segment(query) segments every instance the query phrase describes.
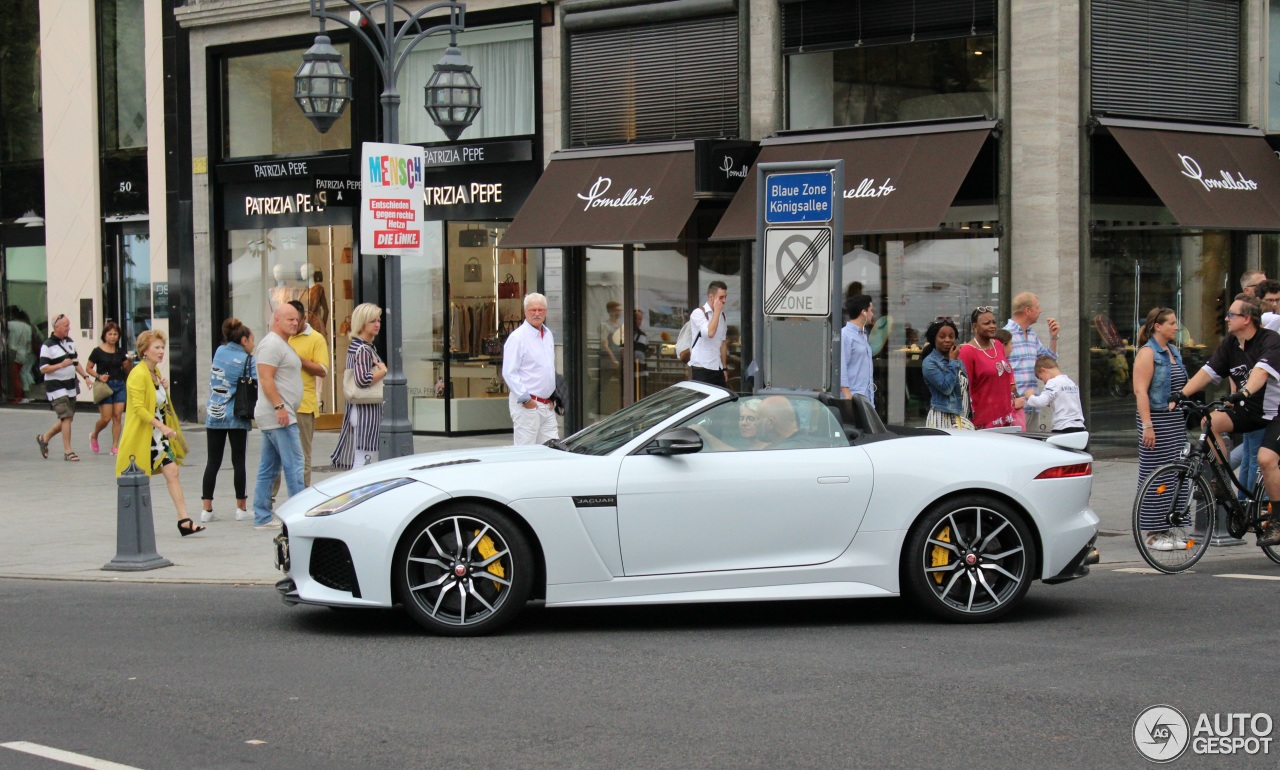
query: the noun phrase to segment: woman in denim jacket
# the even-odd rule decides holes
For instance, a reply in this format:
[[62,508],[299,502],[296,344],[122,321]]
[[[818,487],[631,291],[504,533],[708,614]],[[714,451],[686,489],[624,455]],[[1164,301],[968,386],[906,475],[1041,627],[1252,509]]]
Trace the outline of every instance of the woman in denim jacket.
[[206,406],[206,426],[208,457],[203,479],[201,523],[217,520],[212,508],[218,470],[221,466],[225,444],[229,442],[232,449],[233,481],[237,502],[236,520],[252,519],[253,514],[247,510],[246,468],[245,455],[248,431],[252,428],[251,420],[235,417],[234,402],[237,382],[248,368],[250,377],[256,379],[256,367],[252,360],[255,338],[251,330],[237,319],[231,318],[223,322],[222,330],[224,342],[215,353],[211,367],[209,399]]
[[935,428],[974,429],[973,423],[967,418],[968,406],[968,384],[966,371],[958,358],[957,336],[958,330],[954,322],[947,318],[940,318],[930,325],[925,334],[927,342],[923,356],[922,373],[931,394],[931,403],[926,422],[927,427]]
[[[1172,343],[1179,329],[1174,309],[1159,307],[1149,312],[1138,338],[1138,351],[1135,356],[1132,378],[1137,405],[1137,419],[1140,438],[1138,488],[1157,467],[1178,457],[1186,441],[1186,427],[1184,415],[1178,411],[1170,411],[1169,407],[1188,380],[1179,348]],[[1159,540],[1168,545],[1176,540],[1177,534],[1167,535],[1168,523],[1158,506],[1152,504],[1150,512],[1144,501],[1140,515],[1140,525],[1155,548]],[[1171,550],[1171,546],[1160,550]]]

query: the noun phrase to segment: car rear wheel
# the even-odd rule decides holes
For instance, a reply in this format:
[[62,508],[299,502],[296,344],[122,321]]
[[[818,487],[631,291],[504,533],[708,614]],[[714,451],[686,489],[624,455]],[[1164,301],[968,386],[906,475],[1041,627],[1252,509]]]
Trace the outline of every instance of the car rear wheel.
[[507,514],[480,504],[458,504],[417,519],[406,531],[398,547],[393,569],[396,590],[409,615],[424,628],[441,635],[470,636],[494,632],[512,620],[522,609],[530,595],[534,570],[532,552],[524,535]]
[[917,524],[909,538],[904,565],[904,581],[913,598],[927,611],[945,620],[960,622],[979,622],[993,620],[1012,610],[1024,597],[1033,578],[1035,546],[1026,524],[1007,504],[980,496],[968,496],[950,500],[933,508]]

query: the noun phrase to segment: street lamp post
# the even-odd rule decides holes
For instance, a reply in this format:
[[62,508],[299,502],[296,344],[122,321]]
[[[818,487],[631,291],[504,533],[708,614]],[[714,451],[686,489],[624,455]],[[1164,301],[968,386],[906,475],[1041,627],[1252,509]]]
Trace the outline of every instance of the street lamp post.
[[[326,0],[310,0],[310,16],[320,19],[320,32],[295,75],[295,98],[305,115],[324,134],[341,116],[351,98],[351,77],[341,63],[341,57],[325,34],[324,23],[329,20],[345,26],[370,49],[383,81],[381,141],[392,144],[399,143],[397,76],[415,46],[429,35],[449,31],[450,44],[425,89],[425,108],[450,141],[456,141],[481,109],[480,86],[456,45],[456,34],[465,30],[465,3],[448,1],[434,2],[411,13],[395,0],[342,0],[352,11],[350,18],[328,12]],[[413,453],[412,430],[408,415],[407,381],[402,367],[403,328],[400,255],[384,255],[384,268],[388,370],[384,386],[386,401],[380,433],[379,458],[402,457]],[[448,10],[447,21],[424,28],[422,18],[441,10]],[[408,15],[397,31],[395,15],[397,8]],[[374,18],[373,10],[382,8],[381,22]]]

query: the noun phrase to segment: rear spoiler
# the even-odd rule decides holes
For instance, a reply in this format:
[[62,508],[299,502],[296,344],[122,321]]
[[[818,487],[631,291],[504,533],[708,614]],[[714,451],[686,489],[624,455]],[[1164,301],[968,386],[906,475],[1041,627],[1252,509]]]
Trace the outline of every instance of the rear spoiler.
[[1043,441],[1060,448],[1079,451],[1084,451],[1088,444],[1090,434],[1086,431],[1065,433],[1023,432],[1016,426],[1001,427],[987,429],[983,432],[992,432],[1009,433],[1031,439]]

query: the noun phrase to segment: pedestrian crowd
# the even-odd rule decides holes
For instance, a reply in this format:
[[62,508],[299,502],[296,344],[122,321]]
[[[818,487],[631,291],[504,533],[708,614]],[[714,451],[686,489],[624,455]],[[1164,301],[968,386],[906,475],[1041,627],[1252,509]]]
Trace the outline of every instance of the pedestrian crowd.
[[[90,390],[99,415],[88,440],[91,452],[100,453],[109,427],[117,477],[127,471],[162,476],[176,512],[178,528],[183,537],[205,531],[205,524],[221,519],[214,507],[216,486],[226,447],[230,446],[237,521],[253,519],[254,529],[271,531],[282,526],[272,512],[282,479],[291,497],[311,484],[312,443],[320,407],[319,381],[329,376],[329,346],[322,332],[309,326],[305,307],[297,300],[276,306],[267,331],[259,340],[248,325],[233,317],[222,324],[222,342],[212,358],[205,414],[207,457],[202,480],[199,523],[189,515],[178,471],[189,449],[169,393],[169,382],[162,369],[168,343],[164,332],[150,328],[140,333],[131,351],[118,324],[108,320],[86,366],[81,366],[67,315],[57,315],[33,365],[26,363],[11,350],[10,386],[22,395],[35,381],[25,373],[28,365],[40,373],[56,422],[35,438],[41,455],[48,460],[51,444],[60,436],[64,462],[81,461],[72,444],[72,426],[81,379]],[[381,328],[381,308],[366,302],[353,311],[352,343],[347,352],[344,394],[347,403],[340,438],[330,469],[352,468],[377,461],[382,405],[382,381],[388,372],[372,344]],[[249,504],[246,461],[247,439],[255,424],[263,440],[251,508]],[[31,325],[10,307],[7,346],[28,347]]]

